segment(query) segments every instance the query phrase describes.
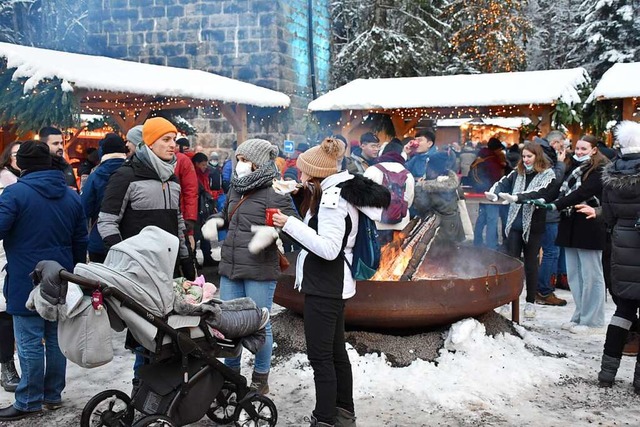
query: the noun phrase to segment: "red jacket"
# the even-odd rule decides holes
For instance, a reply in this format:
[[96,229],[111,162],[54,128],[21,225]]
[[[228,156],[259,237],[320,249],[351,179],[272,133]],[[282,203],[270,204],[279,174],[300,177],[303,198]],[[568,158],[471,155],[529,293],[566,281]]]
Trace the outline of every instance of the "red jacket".
[[198,217],[198,182],[194,166],[189,158],[184,153],[176,153],[177,161],[175,169],[175,174],[179,181],[181,188],[181,193],[180,206],[183,217],[185,221],[191,221],[196,222]]

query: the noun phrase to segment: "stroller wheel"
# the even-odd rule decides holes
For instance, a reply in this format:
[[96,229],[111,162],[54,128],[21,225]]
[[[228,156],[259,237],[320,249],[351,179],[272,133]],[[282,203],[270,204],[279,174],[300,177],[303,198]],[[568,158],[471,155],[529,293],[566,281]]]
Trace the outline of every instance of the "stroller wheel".
[[124,392],[117,390],[109,390],[99,393],[89,400],[83,409],[80,422],[80,427],[98,427],[102,426],[111,427],[119,427],[130,426],[133,421],[135,411],[131,403],[130,397]]
[[177,426],[170,418],[163,415],[148,415],[135,422],[132,427],[175,427]]
[[240,404],[238,413],[236,415],[235,426],[240,427],[274,427],[277,422],[277,409],[272,400],[265,396],[257,394],[255,394]]
[[210,408],[207,412],[207,416],[213,421],[222,425],[231,423],[234,419],[234,415],[238,404],[237,401],[237,397],[236,386],[232,383],[226,382],[216,397]]

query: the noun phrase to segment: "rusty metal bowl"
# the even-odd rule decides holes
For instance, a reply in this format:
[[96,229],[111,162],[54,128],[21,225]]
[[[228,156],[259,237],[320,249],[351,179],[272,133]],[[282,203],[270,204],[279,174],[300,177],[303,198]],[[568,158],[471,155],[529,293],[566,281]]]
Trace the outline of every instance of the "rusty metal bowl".
[[[518,299],[523,287],[523,265],[519,260],[489,249],[463,246],[445,256],[425,260],[419,269],[419,275],[427,275],[434,268],[440,272],[447,271],[446,276],[441,273],[439,278],[408,281],[358,281],[356,295],[346,303],[345,322],[348,326],[366,329],[413,329],[448,324],[467,317],[478,316],[507,303],[513,302],[513,320],[518,321]],[[299,314],[303,312],[303,294],[294,289],[296,252],[288,255],[292,265],[279,279],[274,298],[275,302]]]

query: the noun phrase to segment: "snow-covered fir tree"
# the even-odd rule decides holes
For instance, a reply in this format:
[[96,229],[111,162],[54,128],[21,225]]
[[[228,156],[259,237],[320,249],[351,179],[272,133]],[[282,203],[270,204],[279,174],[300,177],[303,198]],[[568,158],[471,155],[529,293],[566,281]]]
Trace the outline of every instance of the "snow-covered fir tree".
[[525,11],[532,25],[532,30],[526,44],[527,70],[540,70],[568,68],[568,58],[571,35],[577,26],[576,19],[576,12],[579,0],[530,0]]
[[590,72],[592,79],[597,81],[615,62],[632,62],[640,60],[640,0],[583,0],[578,8],[580,26],[572,33],[572,48],[570,52],[570,63],[575,66],[583,66]]
[[531,27],[530,23],[524,13],[525,0],[453,0],[445,9],[444,20],[452,27],[447,72],[452,74],[474,72],[492,73],[497,72],[519,71],[526,69],[526,57],[525,46]]
[[338,86],[357,78],[407,77],[440,74],[443,62],[442,52],[446,42],[443,34],[448,25],[440,21],[441,9],[444,0],[373,0],[366,2],[359,0],[336,0],[331,3],[331,10],[333,26],[333,41],[332,45],[334,62],[332,69],[332,81],[334,86]]

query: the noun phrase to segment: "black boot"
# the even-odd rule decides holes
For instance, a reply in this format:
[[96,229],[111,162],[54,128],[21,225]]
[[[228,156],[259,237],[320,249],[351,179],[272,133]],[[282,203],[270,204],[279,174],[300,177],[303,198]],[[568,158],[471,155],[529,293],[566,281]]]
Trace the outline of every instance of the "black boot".
[[634,390],[636,394],[640,394],[640,361],[637,361],[635,367],[633,383]]
[[7,421],[14,421],[22,419],[28,417],[40,414],[42,412],[41,410],[30,412],[22,411],[17,409],[12,405],[7,407],[0,410],[0,422]]
[[309,417],[304,417],[304,421],[306,421],[310,422],[309,427],[334,427],[334,425],[325,423],[324,422],[320,422],[313,416]]
[[1,364],[0,375],[0,384],[5,391],[10,392],[15,392],[20,381],[20,377],[17,372],[15,366],[14,361],[12,360],[8,362]]
[[[603,354],[601,365],[601,369],[598,375],[598,379],[600,387],[610,387],[613,385],[621,360],[620,358],[615,358],[606,354]],[[640,387],[640,375],[638,365],[636,365],[636,374],[638,377],[638,382]],[[635,385],[635,378],[634,380],[634,387]]]

